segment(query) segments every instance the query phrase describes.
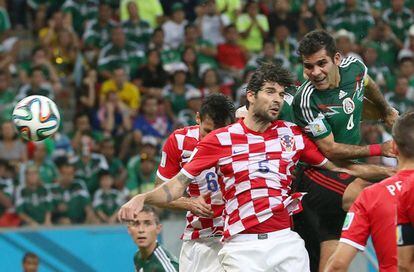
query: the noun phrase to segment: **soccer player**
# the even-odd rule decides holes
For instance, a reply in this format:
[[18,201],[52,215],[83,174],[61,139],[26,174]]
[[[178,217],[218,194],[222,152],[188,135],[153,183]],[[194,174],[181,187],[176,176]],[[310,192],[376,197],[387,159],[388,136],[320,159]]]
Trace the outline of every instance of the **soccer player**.
[[[202,172],[188,187],[186,191],[189,197],[183,197],[163,207],[188,211],[186,217],[186,226],[182,239],[184,240],[179,261],[181,271],[220,271],[221,269],[217,256],[219,251],[222,247],[220,240],[223,230],[222,212],[224,207],[222,196],[218,183],[216,171],[214,167]],[[160,185],[174,177],[188,161],[193,151],[202,138],[215,129],[228,125],[234,121],[234,105],[227,97],[221,94],[211,94],[204,99],[200,111],[196,117],[198,125],[185,127],[177,130],[169,136],[163,147],[161,162],[158,169],[156,182],[156,186]],[[212,194],[207,203],[211,205],[214,215],[210,215],[210,210],[196,204],[198,203],[193,200],[203,194]]]
[[22,261],[23,271],[26,272],[37,272],[38,270],[39,264],[39,260],[38,256],[34,253],[30,252],[26,252],[24,256]]
[[157,241],[157,236],[161,231],[162,226],[160,223],[159,218],[154,209],[149,206],[144,206],[141,211],[137,215],[134,220],[128,224],[128,231],[131,237],[140,250],[134,255],[134,262],[136,271],[140,271],[175,272],[179,269],[178,263],[175,257],[160,245]]
[[[347,271],[348,267],[358,250],[364,250],[369,235],[371,235],[379,263],[380,272],[398,271],[397,255],[396,218],[398,213],[398,220],[406,238],[412,239],[412,225],[414,222],[414,212],[413,208],[414,204],[413,192],[414,168],[414,112],[410,112],[403,115],[396,123],[393,128],[393,137],[396,144],[395,148],[398,160],[398,170],[397,174],[379,183],[373,185],[363,190],[351,207],[344,222],[342,234],[339,244],[334,253],[329,260],[325,271]],[[410,265],[408,262],[407,270],[399,270],[402,271],[409,271]],[[398,239],[399,242],[405,239]],[[405,264],[408,260],[403,260]],[[410,266],[412,270],[414,266]]]
[[[357,175],[376,172],[354,164],[348,169],[340,168],[325,158],[318,150],[315,144],[307,138],[295,124],[277,120],[279,112],[282,106],[285,87],[293,83],[290,73],[281,67],[269,64],[264,65],[255,72],[247,87],[248,114],[245,118],[232,125],[213,131],[201,141],[193,152],[189,161],[174,178],[148,193],[138,195],[122,206],[119,212],[119,220],[124,221],[133,220],[145,203],[161,205],[179,198],[190,183],[205,170],[217,167],[219,184],[225,202],[223,239],[225,243],[219,253],[220,262],[224,271],[266,271],[270,270],[309,271],[309,259],[302,239],[294,232],[290,230],[290,213],[298,209],[299,194],[290,195],[291,175],[299,159],[313,165]],[[382,167],[375,167],[381,172]]]
[[[359,59],[348,57],[342,60],[332,36],[323,30],[317,30],[309,33],[300,42],[298,50],[303,63],[304,73],[308,79],[299,89],[295,96],[292,105],[295,121],[317,145],[320,151],[330,160],[354,159],[371,156],[393,156],[391,141],[378,145],[360,146],[360,123],[362,116],[364,97],[370,100],[376,107],[386,125],[391,126],[399,114],[388,105],[375,82],[367,74],[367,68]],[[304,214],[299,215],[304,222],[297,222],[299,226],[305,224],[304,231],[311,229],[316,229],[318,233],[304,236],[319,237],[316,243],[318,252],[320,242],[320,257],[319,266],[321,271],[329,257],[335,249],[346,213],[341,206],[347,209],[360,191],[370,183],[361,179],[319,168],[307,167],[300,176],[299,189],[310,193],[304,198]],[[315,259],[316,264],[312,264],[313,270],[319,265]],[[315,252],[310,252],[312,257]]]

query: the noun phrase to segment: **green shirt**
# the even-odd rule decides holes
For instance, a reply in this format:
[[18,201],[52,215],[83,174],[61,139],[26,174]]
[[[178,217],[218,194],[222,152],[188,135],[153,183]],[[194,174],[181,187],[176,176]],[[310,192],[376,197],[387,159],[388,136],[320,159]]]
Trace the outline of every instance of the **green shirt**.
[[146,177],[141,174],[141,159],[139,155],[137,155],[129,159],[127,166],[127,171],[128,175],[126,187],[130,190],[132,195],[139,193],[147,192],[155,188],[154,187],[156,176],[157,168],[155,167],[153,171],[149,177]]
[[[218,67],[217,62],[215,58],[204,54],[196,50],[197,65],[201,68],[204,64],[205,65],[209,67],[216,68]],[[215,48],[215,46],[210,42],[201,38],[199,38],[196,43],[195,46],[199,48]],[[184,53],[185,47],[186,46],[182,45],[179,48],[180,54]]]
[[[51,193],[52,201],[55,217],[68,217],[72,223],[82,223],[85,221],[86,217],[85,207],[90,203],[90,196],[83,181],[81,180],[74,180],[66,189],[59,184],[53,184],[49,185],[49,189]],[[65,204],[67,208],[66,212],[61,212],[57,211],[57,206],[62,203]]]
[[87,22],[87,24],[86,29],[83,35],[84,44],[94,46],[92,47],[102,48],[107,45],[110,41],[111,34],[111,30],[115,27],[116,23],[115,21],[109,20],[105,26],[101,26],[98,21],[97,19],[93,19]]
[[62,12],[71,14],[72,18],[72,24],[74,29],[80,37],[84,30],[84,23],[90,18],[97,18],[98,14],[98,6],[99,0],[66,0],[62,7]]
[[2,7],[0,7],[0,34],[4,34],[3,33],[11,28],[11,25],[9,17],[7,10]]
[[[256,24],[251,29],[247,37],[245,38],[240,38],[240,42],[244,47],[250,51],[255,52],[260,52],[262,48],[263,38],[259,28]],[[237,30],[241,33],[246,31],[250,26],[252,24],[252,20],[248,14],[243,14],[237,18],[236,25]],[[256,17],[258,23],[264,31],[269,32],[269,27],[267,17],[259,13]]]
[[360,143],[360,123],[362,114],[364,91],[364,80],[367,74],[367,69],[363,63],[354,57],[349,57],[342,60],[339,66],[340,79],[339,86],[333,89],[321,91],[316,89],[309,80],[303,83],[296,94],[293,103],[293,107],[295,118],[295,123],[302,127],[309,136],[314,139],[321,139],[326,137],[332,133],[335,139],[335,142],[356,145]]
[[143,20],[138,21],[140,22],[135,23],[129,20],[122,22],[122,28],[123,28],[126,35],[128,41],[134,42],[142,46],[140,47],[142,48],[146,48],[149,43],[152,33],[152,29],[149,23]]
[[404,97],[399,96],[393,92],[385,94],[385,98],[391,106],[397,110],[400,114],[401,115],[406,112],[414,109],[414,102],[404,96]]
[[355,34],[356,41],[360,41],[367,36],[369,29],[374,26],[374,19],[367,9],[358,6],[355,10],[350,11],[345,8],[342,9],[336,13],[334,18],[331,19],[331,24],[335,31],[337,31],[341,29],[345,29]]
[[[7,179],[0,177],[0,192],[1,192],[6,196],[10,198],[12,198],[13,192],[13,183],[12,179]],[[4,206],[0,205],[0,216],[4,214],[5,210],[6,210]]]
[[34,189],[23,186],[18,188],[16,196],[16,209],[17,213],[24,213],[40,224],[45,222],[46,213],[52,210],[51,196],[46,188],[42,185],[41,185]]
[[[38,166],[39,176],[39,177],[43,184],[49,184],[53,183],[56,179],[58,175],[58,171],[56,166],[52,160],[44,160],[40,166]],[[29,162],[22,164],[20,168],[20,184],[24,184],[25,182],[25,172],[28,164],[32,165],[36,165],[33,161],[29,161]]]
[[402,12],[400,13],[395,13],[391,8],[386,10],[385,10],[383,14],[383,19],[391,28],[394,34],[403,42],[405,41],[407,31],[414,22],[414,14],[407,8],[403,8]]
[[145,260],[143,260],[139,251],[134,255],[134,261],[135,267],[137,272],[172,272],[179,271],[179,266],[177,258],[161,246],[162,245],[157,244],[157,246],[152,254]]
[[138,48],[137,44],[131,42],[127,42],[123,48],[117,47],[111,43],[105,46],[101,51],[99,55],[98,62],[98,71],[113,71],[113,69],[120,66],[124,67],[125,71],[131,76],[135,76],[139,67],[144,64],[146,60],[144,52]]
[[8,89],[1,92],[0,93],[0,124],[6,121],[12,120],[11,119],[12,114],[14,107],[15,102],[14,104],[15,93],[11,90]]
[[102,170],[108,170],[108,164],[104,156],[96,153],[92,153],[89,160],[85,163],[81,158],[77,156],[71,160],[75,167],[76,171],[75,173],[75,177],[85,181],[88,190],[91,195],[96,191],[99,186],[98,174]]
[[115,189],[111,189],[107,192],[105,192],[101,189],[99,189],[95,192],[93,200],[93,206],[94,210],[98,211],[102,211],[105,215],[110,216],[112,216],[118,209],[123,203],[124,199],[124,195],[119,191]]

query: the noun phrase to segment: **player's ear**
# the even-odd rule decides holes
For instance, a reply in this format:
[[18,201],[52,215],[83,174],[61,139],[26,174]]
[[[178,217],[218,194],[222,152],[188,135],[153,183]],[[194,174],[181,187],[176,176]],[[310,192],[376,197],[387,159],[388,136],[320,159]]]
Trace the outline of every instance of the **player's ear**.
[[197,125],[200,125],[201,121],[200,115],[198,111],[196,114],[196,117],[195,117]]
[[336,52],[334,56],[333,62],[334,60],[335,65],[339,66],[339,65],[341,61],[341,56],[339,52]]
[[160,234],[162,230],[162,224],[158,224],[156,228],[157,234]]
[[253,101],[254,102],[255,97],[255,93],[251,91],[246,91],[246,97],[247,101],[249,101],[250,105]]

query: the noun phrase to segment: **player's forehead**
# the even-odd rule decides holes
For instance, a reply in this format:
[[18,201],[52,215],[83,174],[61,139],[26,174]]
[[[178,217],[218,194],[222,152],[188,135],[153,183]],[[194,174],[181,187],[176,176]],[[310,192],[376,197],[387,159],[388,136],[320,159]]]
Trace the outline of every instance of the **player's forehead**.
[[284,91],[284,86],[283,86],[276,82],[269,81],[265,81],[262,86],[261,90],[275,90],[279,92]]
[[312,54],[308,55],[305,56],[305,55],[302,56],[303,64],[308,65],[314,65],[322,61],[327,61],[332,60],[325,48],[323,48],[318,51]]
[[143,222],[148,221],[155,222],[155,216],[153,212],[141,211],[136,217],[136,218],[135,222]]

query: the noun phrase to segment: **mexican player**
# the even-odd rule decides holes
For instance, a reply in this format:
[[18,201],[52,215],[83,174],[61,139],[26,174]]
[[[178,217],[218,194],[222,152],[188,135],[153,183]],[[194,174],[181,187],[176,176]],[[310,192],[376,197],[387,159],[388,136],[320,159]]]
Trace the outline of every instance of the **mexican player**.
[[[304,73],[308,79],[304,82],[295,95],[292,105],[295,121],[318,146],[322,153],[330,160],[354,159],[371,156],[393,156],[391,141],[381,144],[365,146],[360,146],[360,123],[362,116],[364,99],[366,98],[376,105],[377,109],[387,126],[391,126],[399,114],[388,105],[375,82],[368,76],[366,66],[359,60],[353,57],[342,59],[337,50],[333,36],[322,30],[316,30],[307,34],[300,43],[298,50],[303,63]],[[342,224],[346,213],[341,207],[348,208],[356,196],[369,182],[347,175],[332,172],[327,170],[308,167],[300,175],[299,190],[309,192],[304,201],[304,212],[311,215],[300,215],[301,219],[310,218],[306,223],[298,221],[298,225],[305,224],[304,229],[317,229],[317,234],[307,235],[320,238],[315,244],[320,245],[320,259],[319,266],[321,270],[335,248],[341,232]],[[343,199],[343,195],[351,197]],[[312,256],[316,254],[309,252]]]
[[[178,209],[188,211],[186,217],[186,226],[182,236],[183,244],[180,256],[180,271],[209,271],[213,272],[222,270],[217,255],[222,246],[220,241],[223,231],[223,226],[222,213],[224,205],[215,168],[211,167],[200,173],[189,185],[186,191],[189,197],[184,197],[165,206],[167,208]],[[156,186],[160,185],[174,177],[186,164],[190,159],[191,154],[199,142],[209,133],[213,130],[228,125],[234,121],[234,105],[226,96],[219,94],[211,94],[204,99],[199,113],[197,113],[197,123],[200,125],[185,127],[177,130],[172,133],[166,141],[163,147],[161,160],[157,173]],[[194,200],[204,194],[210,194],[206,206],[200,205]],[[211,215],[210,206],[213,212]]]
[[[395,142],[395,148],[398,160],[398,170],[397,174],[379,183],[373,185],[363,190],[348,212],[344,223],[340,242],[333,255],[329,260],[325,271],[347,271],[348,267],[358,250],[364,251],[367,239],[371,235],[379,264],[379,271],[384,272],[397,272],[399,267],[401,271],[412,271],[413,267],[413,244],[414,203],[414,112],[410,112],[403,115],[396,123],[393,128],[393,138]],[[398,240],[396,234],[396,218],[398,222]],[[397,258],[397,241],[400,246],[399,251],[399,258]]]

